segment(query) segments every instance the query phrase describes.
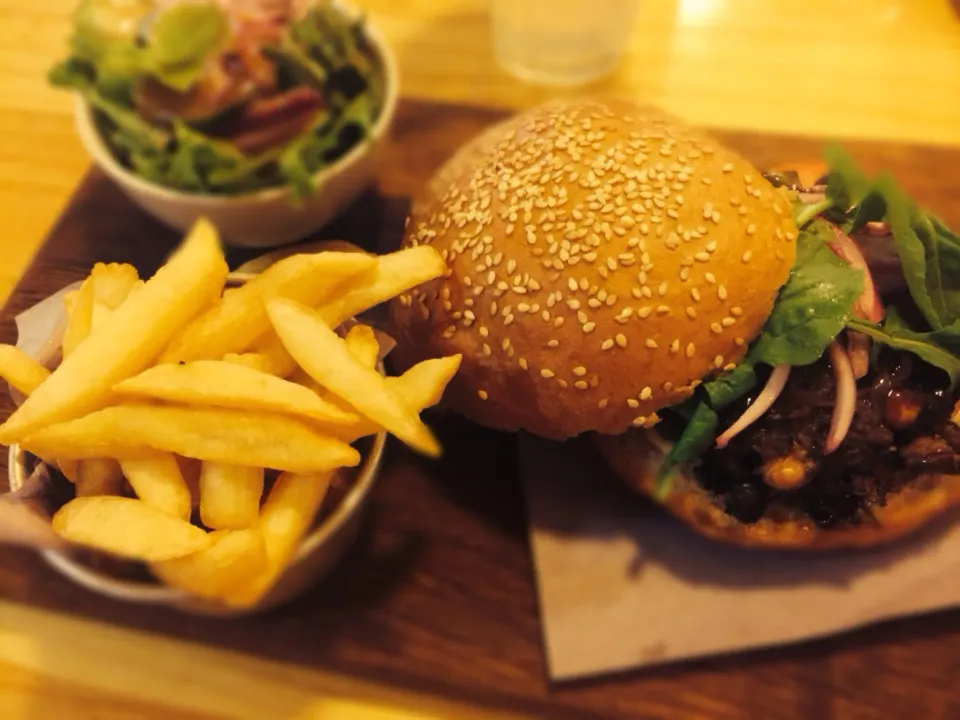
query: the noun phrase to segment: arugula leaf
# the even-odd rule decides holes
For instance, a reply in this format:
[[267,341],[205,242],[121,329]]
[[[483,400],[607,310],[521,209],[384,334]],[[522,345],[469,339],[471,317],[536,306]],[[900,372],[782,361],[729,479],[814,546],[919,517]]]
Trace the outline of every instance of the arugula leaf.
[[158,15],[151,25],[147,49],[147,61],[153,75],[162,83],[175,90],[182,91],[189,89],[204,72],[204,62],[210,53],[218,49],[229,35],[229,24],[225,13],[219,5],[213,2],[200,3],[184,3],[173,5]]
[[903,272],[911,295],[927,322],[935,329],[944,328],[960,319],[960,243],[957,236],[938,220],[924,214],[891,179],[884,178],[879,182],[887,207],[886,218],[894,237]]
[[951,391],[960,379],[960,321],[956,321],[948,327],[928,332],[916,332],[910,329],[895,310],[891,307],[882,326],[877,325],[858,319],[852,319],[847,327],[868,335],[878,343],[914,354],[932,365],[945,371],[949,375]]
[[796,261],[787,282],[781,289],[762,333],[752,346],[750,354],[754,363],[804,365],[810,364],[818,360],[828,345],[842,330],[851,316],[853,304],[863,291],[863,272],[853,268],[835,255],[825,242],[832,231],[824,221],[815,221],[798,237]]
[[668,489],[670,480],[677,467],[698,457],[708,449],[716,436],[716,430],[718,422],[718,414],[705,402],[701,402],[696,407],[686,426],[682,435],[672,447],[660,468],[656,479],[655,496],[661,499]]

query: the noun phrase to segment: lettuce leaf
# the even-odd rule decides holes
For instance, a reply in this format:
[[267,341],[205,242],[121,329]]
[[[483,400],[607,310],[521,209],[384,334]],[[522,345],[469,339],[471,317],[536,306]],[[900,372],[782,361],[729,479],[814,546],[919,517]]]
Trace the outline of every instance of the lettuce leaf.
[[163,11],[153,20],[149,30],[149,41],[145,49],[145,63],[151,74],[164,85],[181,92],[189,89],[204,73],[204,63],[209,55],[219,49],[229,35],[229,24],[224,10],[214,2],[176,4]]

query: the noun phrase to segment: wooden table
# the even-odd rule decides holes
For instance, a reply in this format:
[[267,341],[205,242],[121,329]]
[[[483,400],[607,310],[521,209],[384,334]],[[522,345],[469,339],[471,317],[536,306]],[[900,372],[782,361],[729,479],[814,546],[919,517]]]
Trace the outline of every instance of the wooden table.
[[[645,0],[630,53],[619,71],[599,88],[657,102],[699,124],[728,129],[749,128],[765,132],[850,137],[960,146],[960,28],[946,0],[857,0],[841,4],[820,0],[801,3],[764,0]],[[344,678],[60,616],[0,602],[0,716],[13,719],[59,717],[154,718],[473,717],[481,712]],[[0,0],[0,205],[7,235],[0,247],[0,292],[6,295],[87,165],[73,133],[69,99],[44,87],[43,72],[60,52],[71,3],[58,0],[45,4]],[[476,0],[368,0],[363,4],[396,45],[406,94],[426,98],[510,107],[533,103],[549,93],[527,87],[500,73],[491,59],[484,1]],[[810,712],[843,711],[843,703],[811,706]]]

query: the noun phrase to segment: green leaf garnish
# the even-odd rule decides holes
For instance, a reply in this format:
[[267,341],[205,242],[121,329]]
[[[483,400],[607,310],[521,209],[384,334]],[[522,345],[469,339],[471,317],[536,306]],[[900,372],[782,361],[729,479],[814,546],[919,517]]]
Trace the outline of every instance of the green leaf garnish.
[[950,379],[950,389],[953,389],[960,378],[960,320],[948,327],[927,332],[916,332],[910,329],[893,307],[888,312],[883,325],[877,325],[858,319],[852,319],[847,327],[872,337],[877,343],[896,349],[912,353],[932,365],[945,371]]

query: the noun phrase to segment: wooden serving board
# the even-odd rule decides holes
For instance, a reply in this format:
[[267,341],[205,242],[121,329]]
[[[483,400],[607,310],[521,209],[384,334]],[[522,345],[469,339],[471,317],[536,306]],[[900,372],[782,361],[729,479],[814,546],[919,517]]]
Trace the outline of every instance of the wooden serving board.
[[[176,612],[117,603],[86,592],[58,576],[31,552],[4,549],[0,555],[0,598],[308,666],[314,666],[485,705],[555,718],[700,717],[828,718],[960,718],[960,611],[895,622],[802,646],[697,662],[569,686],[552,686],[546,681],[514,436],[483,431],[449,415],[432,417],[447,453],[438,463],[418,459],[393,443],[361,541],[333,577],[298,602],[262,617],[225,621],[186,616]],[[84,276],[95,261],[126,261],[150,274],[180,238],[136,210],[103,175],[93,172],[83,182],[3,311],[0,342],[15,340],[13,316],[57,289]],[[500,116],[497,112],[407,101],[401,107],[378,191],[368,195],[322,235],[350,240],[386,251],[398,243],[409,197],[460,143]],[[960,224],[960,152],[918,147],[850,143],[850,149],[867,170],[890,169],[911,194],[956,227]],[[818,140],[723,133],[721,138],[759,165],[818,154]],[[1,412],[10,413],[11,402],[4,396]],[[230,261],[239,263],[251,254],[237,253]]]

